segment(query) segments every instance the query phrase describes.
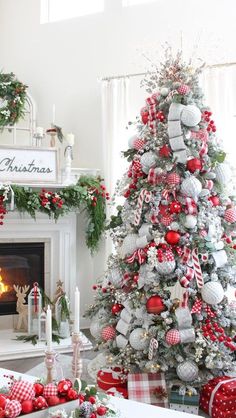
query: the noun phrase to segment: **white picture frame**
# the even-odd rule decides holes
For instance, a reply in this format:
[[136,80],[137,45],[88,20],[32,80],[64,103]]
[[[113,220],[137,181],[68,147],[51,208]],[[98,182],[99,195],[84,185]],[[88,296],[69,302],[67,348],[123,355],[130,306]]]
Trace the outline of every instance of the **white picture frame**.
[[58,182],[59,170],[59,154],[58,149],[54,148],[28,147],[1,145],[0,148],[0,183],[25,184],[53,184]]

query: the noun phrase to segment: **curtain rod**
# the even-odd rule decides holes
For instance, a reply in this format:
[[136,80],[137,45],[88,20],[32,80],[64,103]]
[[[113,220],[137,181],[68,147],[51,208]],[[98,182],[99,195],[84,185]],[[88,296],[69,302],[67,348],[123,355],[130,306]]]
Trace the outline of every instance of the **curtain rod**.
[[[109,81],[115,79],[119,79],[133,77],[144,76],[148,74],[148,70],[147,72],[133,73],[120,75],[114,76],[103,77],[98,80],[100,81]],[[227,67],[236,66],[236,62],[231,62],[227,63],[222,63],[210,65],[205,66],[204,69],[213,68],[218,68]],[[149,74],[154,74],[154,72],[149,72]]]

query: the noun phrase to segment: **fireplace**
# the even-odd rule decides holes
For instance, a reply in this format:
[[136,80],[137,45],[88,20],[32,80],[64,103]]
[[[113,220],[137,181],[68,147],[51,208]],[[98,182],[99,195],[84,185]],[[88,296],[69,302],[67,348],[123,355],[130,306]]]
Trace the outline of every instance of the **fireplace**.
[[45,276],[44,259],[44,252],[45,242],[12,242],[10,243],[0,243],[0,315],[8,315],[16,313],[16,293],[12,285],[25,286],[30,286],[30,290],[32,288],[34,281],[38,283],[40,288],[44,289]]

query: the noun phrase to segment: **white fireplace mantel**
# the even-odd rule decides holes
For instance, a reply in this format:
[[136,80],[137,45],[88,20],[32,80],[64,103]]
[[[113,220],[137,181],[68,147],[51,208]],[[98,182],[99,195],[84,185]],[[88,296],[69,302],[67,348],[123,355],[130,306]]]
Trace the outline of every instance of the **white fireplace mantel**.
[[[51,298],[55,292],[57,280],[61,279],[64,284],[64,288],[70,299],[72,312],[74,311],[73,302],[73,297],[76,284],[76,213],[72,212],[62,217],[56,222],[45,214],[37,213],[36,221],[27,214],[22,215],[18,211],[8,212],[5,218],[4,223],[0,231],[0,243],[29,242],[43,242],[45,245],[45,292]],[[4,316],[0,318],[0,329],[12,327],[12,318],[11,318]]]

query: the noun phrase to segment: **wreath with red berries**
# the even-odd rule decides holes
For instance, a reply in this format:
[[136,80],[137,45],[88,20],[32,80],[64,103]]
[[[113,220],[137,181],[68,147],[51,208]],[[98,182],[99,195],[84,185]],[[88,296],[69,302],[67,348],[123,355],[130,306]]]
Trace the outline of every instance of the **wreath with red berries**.
[[0,128],[7,126],[11,126],[15,124],[24,114],[26,98],[26,92],[27,86],[20,82],[16,77],[14,73],[0,73]]

